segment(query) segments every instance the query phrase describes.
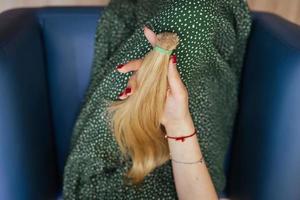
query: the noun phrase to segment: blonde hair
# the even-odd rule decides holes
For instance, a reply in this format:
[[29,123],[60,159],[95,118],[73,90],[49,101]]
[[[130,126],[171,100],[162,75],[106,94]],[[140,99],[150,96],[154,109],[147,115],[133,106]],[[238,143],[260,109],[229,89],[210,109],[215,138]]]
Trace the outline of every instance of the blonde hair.
[[[164,127],[159,123],[164,110],[165,103],[168,86],[168,81],[167,77],[168,71],[169,55],[152,49],[150,52],[146,54],[140,67],[136,74],[137,86],[135,92],[124,100],[112,102],[107,110],[112,114],[111,123],[112,131],[118,144],[124,158],[132,158],[132,166],[126,174],[133,184],[137,184],[141,183],[145,176],[157,167],[169,160],[169,149],[167,140],[164,138],[165,132]],[[178,37],[175,33],[165,32],[157,35],[157,41],[156,45],[166,50],[174,50],[180,41]]]

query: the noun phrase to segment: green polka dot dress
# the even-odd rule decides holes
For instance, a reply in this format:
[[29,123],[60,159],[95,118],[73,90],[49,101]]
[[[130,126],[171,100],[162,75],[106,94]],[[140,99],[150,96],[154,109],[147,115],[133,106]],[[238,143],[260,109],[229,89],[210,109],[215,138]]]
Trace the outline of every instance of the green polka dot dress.
[[251,22],[248,8],[244,0],[112,0],[106,8],[99,21],[95,37],[95,51],[90,83],[79,115],[75,124],[68,158],[64,169],[63,196],[65,200],[78,199],[101,199],[105,200],[120,199],[132,200],[139,199],[151,200],[168,199],[178,199],[176,192],[171,162],[169,161],[146,176],[141,186],[129,186],[123,183],[123,175],[130,167],[131,161],[124,161],[120,159],[120,152],[116,142],[109,128],[108,114],[106,108],[111,101],[118,100],[118,94],[124,90],[130,77],[133,72],[121,73],[116,70],[116,66],[144,56],[152,47],[143,34],[143,26],[146,25],[156,33],[165,32],[176,32],[180,38],[180,43],[173,53],[177,55],[177,67],[189,93],[189,107],[195,126],[198,131],[199,142],[208,168],[217,192],[220,196],[226,184],[224,169],[225,155],[230,141],[238,103],[238,91],[243,59],[246,43],[250,30]]

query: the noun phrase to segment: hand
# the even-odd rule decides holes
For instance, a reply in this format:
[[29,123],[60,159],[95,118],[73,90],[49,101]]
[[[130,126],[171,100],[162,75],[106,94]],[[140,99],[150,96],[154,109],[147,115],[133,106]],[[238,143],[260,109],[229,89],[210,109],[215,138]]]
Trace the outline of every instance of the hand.
[[[193,131],[193,125],[191,116],[189,111],[188,100],[188,92],[184,84],[181,79],[178,71],[176,65],[176,55],[172,55],[170,60],[168,68],[168,77],[169,89],[167,90],[167,94],[164,111],[161,118],[161,124],[175,134],[175,132],[182,133],[182,131],[189,132]],[[130,71],[134,71],[133,75],[129,79],[126,89],[119,95],[119,99],[125,99],[134,93],[137,84],[135,72],[139,69],[142,63],[143,59],[138,59],[128,62],[127,64],[123,65],[117,67],[117,70],[122,73],[125,73]],[[153,47],[157,40],[156,34],[151,30],[145,26],[144,30],[144,34]]]
[[[137,59],[129,62],[124,65],[121,65],[117,66],[117,70],[122,73],[126,73],[130,71],[133,71],[133,73],[128,82],[127,86],[124,91],[119,94],[119,99],[125,99],[129,96],[135,91],[136,87],[136,76],[135,72],[139,69],[142,63],[143,59]],[[156,34],[151,30],[145,26],[144,29],[144,34],[147,39],[153,47],[155,46],[157,39]]]
[[194,128],[192,118],[189,111],[188,98],[188,91],[181,79],[176,64],[176,56],[172,56],[168,68],[168,79],[169,87],[167,91],[167,95],[163,114],[161,118],[161,123],[165,126],[167,130],[169,129],[171,133],[167,135],[176,135],[178,134],[183,135],[182,132],[186,132],[187,133],[192,132]]

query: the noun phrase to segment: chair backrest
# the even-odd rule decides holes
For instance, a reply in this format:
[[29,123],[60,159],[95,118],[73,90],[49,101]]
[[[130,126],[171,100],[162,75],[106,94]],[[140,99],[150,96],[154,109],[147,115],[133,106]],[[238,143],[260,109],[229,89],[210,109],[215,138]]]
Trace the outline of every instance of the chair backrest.
[[100,18],[103,8],[99,7],[79,7],[81,8],[71,7],[65,8],[46,8],[37,10],[37,17],[40,24],[44,44],[47,70],[47,75],[50,103],[52,114],[58,163],[60,174],[62,174],[65,161],[68,151],[72,130],[82,102],[84,93],[88,85],[93,57],[95,34],[97,22]]
[[[26,11],[13,11],[1,16],[0,26],[8,29],[0,32],[1,36],[0,73],[0,90],[6,92],[4,97],[0,98],[1,116],[0,131],[0,159],[0,199],[10,199],[11,195],[19,199],[31,199],[35,196],[52,196],[58,188],[57,174],[62,175],[63,168],[68,151],[71,134],[89,79],[93,56],[96,25],[104,8],[46,8],[33,10],[35,14],[31,14]],[[232,199],[254,200],[300,199],[300,155],[300,97],[300,28],[274,15],[263,13],[253,13],[253,26],[246,53],[240,93],[240,108],[237,118],[229,163],[228,186],[227,190]],[[53,131],[60,173],[56,172],[55,159],[53,153],[52,135]],[[49,101],[51,109],[47,109]],[[30,49],[26,53],[23,49]]]
[[1,95],[0,100],[0,199],[8,199],[12,200],[23,199],[52,199],[55,195],[59,187],[58,175],[57,171],[55,149],[53,142],[53,130],[48,99],[47,81],[45,77],[45,64],[43,42],[41,38],[40,28],[35,16],[35,9],[22,9],[20,8],[4,12],[0,14],[0,91]]
[[262,13],[253,13],[253,25],[246,53],[245,62],[242,78],[240,97],[240,110],[238,116],[234,135],[230,167],[228,191],[232,199],[254,200],[280,200],[285,199],[296,200],[300,199],[300,81],[300,27],[272,14]]
[[[237,118],[233,141],[229,157],[228,192],[233,198],[262,200],[275,199],[297,199],[300,195],[296,187],[300,184],[300,158],[298,154],[300,143],[300,83],[300,28],[274,15],[263,13],[253,13],[253,26],[245,58],[245,63],[242,78],[240,97],[240,108]],[[83,96],[88,84],[90,69],[92,64],[94,37],[97,21],[101,14],[101,8],[48,8],[39,10],[38,15],[42,30],[46,52],[48,82],[59,163],[61,174],[68,150],[69,142],[75,120],[78,113]]]
[[[55,142],[59,165],[60,174],[62,174],[65,160],[68,153],[69,143],[75,120],[80,108],[84,93],[87,87],[93,58],[96,26],[102,11],[101,7],[82,8],[51,8],[37,9],[36,14],[39,26],[30,19],[20,20],[17,16],[15,22],[19,23],[17,28],[12,26],[10,31],[17,29],[21,32],[20,26],[26,26],[30,31],[6,48],[5,53],[0,56],[5,65],[6,75],[1,77],[1,86],[5,84],[9,87],[5,103],[11,105],[6,113],[10,118],[1,130],[12,130],[17,119],[28,131],[18,130],[18,134],[0,135],[6,140],[0,142],[7,145],[7,152],[14,152],[15,156],[11,154],[1,160],[12,160],[12,155],[17,163],[11,162],[5,163],[7,168],[8,164],[21,175],[16,174],[11,179],[16,179],[22,175],[22,170],[31,178],[36,174],[41,175],[33,181],[35,186],[27,185],[22,189],[13,186],[16,185],[23,186],[27,179],[22,177],[22,184],[13,182],[9,186],[12,190],[20,192],[20,196],[29,195],[43,191],[33,191],[36,185],[56,185],[56,179],[51,179],[49,184],[45,180],[44,174],[56,176],[54,169],[52,158],[47,159],[46,154],[52,155],[51,132],[55,133]],[[249,41],[245,59],[240,96],[240,109],[238,114],[230,156],[227,190],[232,199],[255,200],[299,199],[300,171],[300,157],[298,153],[300,149],[300,97],[300,31],[299,27],[271,14],[261,13],[254,13],[252,31]],[[53,128],[48,117],[48,99],[47,89],[48,87]],[[24,115],[20,116],[20,113],[10,100],[12,99],[17,102]],[[22,143],[22,134],[33,137]],[[6,144],[15,144],[14,140],[20,143],[18,149]],[[22,48],[33,46],[30,52],[24,52]],[[38,99],[37,105],[32,107],[32,99]],[[43,145],[47,147],[43,152],[39,151]],[[20,157],[25,148],[25,155],[30,157]],[[29,162],[21,163],[22,158],[33,162]],[[34,146],[36,150],[30,152],[30,146]],[[14,70],[19,72],[17,77],[15,73],[9,73]],[[6,186],[4,182],[0,182],[1,188]],[[31,92],[32,85],[37,91]],[[46,73],[42,66],[46,63]],[[43,170],[35,173],[34,169]],[[3,179],[7,174],[0,174]],[[23,97],[17,100],[18,94]],[[23,64],[28,68],[20,68]],[[44,74],[48,75],[44,81]],[[29,110],[30,106],[36,110]],[[4,165],[0,162],[0,169]],[[43,46],[45,51],[40,51]],[[21,122],[24,118],[28,121]],[[23,107],[29,108],[24,111]],[[35,158],[44,159],[40,161]],[[32,194],[27,194],[29,190]],[[18,59],[13,58],[17,55]]]

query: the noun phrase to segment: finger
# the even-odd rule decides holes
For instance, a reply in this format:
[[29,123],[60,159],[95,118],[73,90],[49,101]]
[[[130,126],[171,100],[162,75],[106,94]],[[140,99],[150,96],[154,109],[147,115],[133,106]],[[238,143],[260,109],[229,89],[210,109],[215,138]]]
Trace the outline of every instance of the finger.
[[122,100],[127,98],[127,96],[125,92],[125,90],[123,91],[119,94],[118,98]]
[[171,89],[169,88],[168,87],[166,95],[166,100],[171,94]]
[[156,46],[155,45],[157,41],[157,37],[155,33],[150,29],[146,26],[144,26],[144,34],[147,39],[151,44],[152,46]]
[[127,86],[122,92],[119,96],[119,99],[123,99],[122,100],[127,98],[128,97],[133,94],[133,93],[136,89],[137,84],[136,81],[136,74],[133,74],[130,78],[128,82]]
[[137,71],[140,67],[142,63],[143,59],[142,58],[140,59],[133,60],[125,64],[122,64],[116,67],[116,70],[122,73],[126,73],[130,71]]
[[181,79],[180,75],[177,69],[176,62],[176,56],[174,55],[172,55],[169,62],[168,71],[168,81],[170,89],[170,91],[172,94],[173,95],[180,95],[185,94],[186,90],[186,88],[184,84]]
[[126,93],[127,97],[131,95],[135,92],[137,85],[137,83],[136,74],[133,74],[130,78],[128,82],[127,89],[128,87],[132,89],[131,90],[130,92]]

